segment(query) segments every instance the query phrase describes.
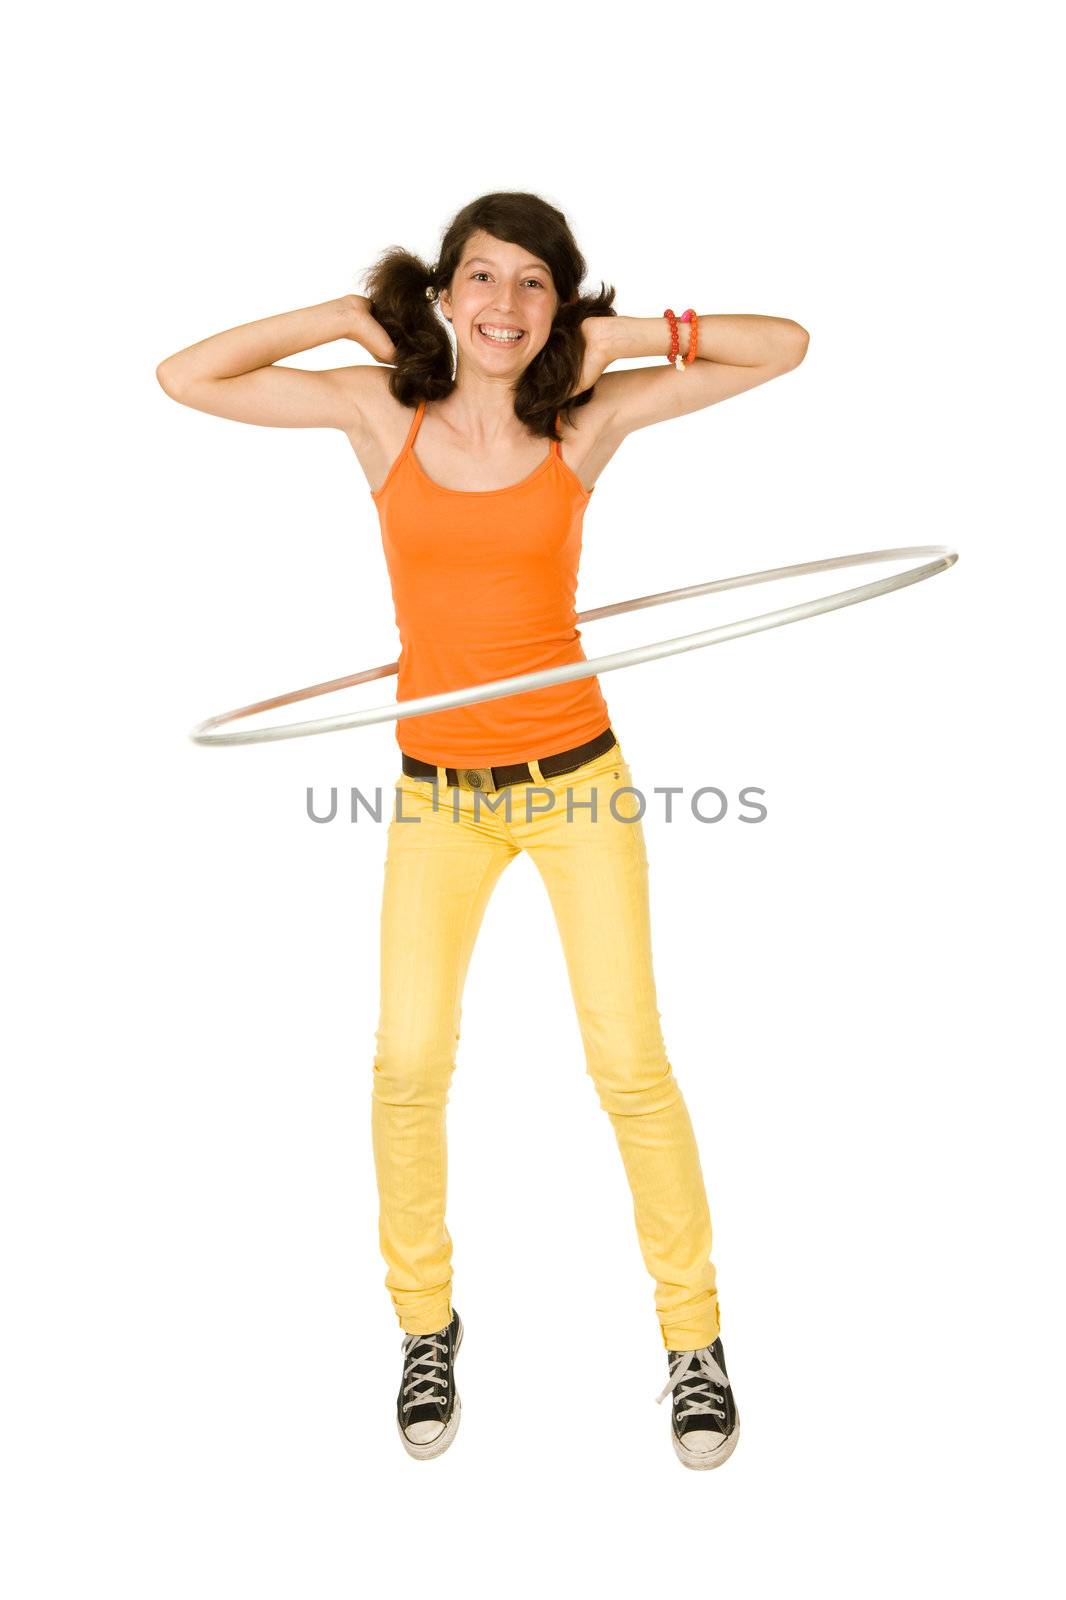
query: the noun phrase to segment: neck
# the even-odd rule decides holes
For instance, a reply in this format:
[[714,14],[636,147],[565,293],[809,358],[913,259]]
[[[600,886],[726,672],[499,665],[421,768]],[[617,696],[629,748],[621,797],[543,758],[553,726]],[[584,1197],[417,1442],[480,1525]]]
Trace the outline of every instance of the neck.
[[529,436],[528,432],[516,417],[514,409],[514,382],[509,378],[488,376],[475,372],[464,372],[460,366],[452,392],[435,408],[455,430],[473,443],[491,449],[494,444]]

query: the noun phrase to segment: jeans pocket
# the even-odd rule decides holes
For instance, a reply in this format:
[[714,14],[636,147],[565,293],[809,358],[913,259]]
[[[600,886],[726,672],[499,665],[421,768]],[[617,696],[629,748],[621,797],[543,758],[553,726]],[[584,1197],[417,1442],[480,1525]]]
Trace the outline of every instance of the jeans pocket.
[[633,783],[632,774],[627,763],[623,761],[619,763],[619,776],[613,790],[622,792],[612,793],[611,803],[615,816],[629,824],[639,822],[646,807],[645,798]]
[[607,774],[613,775],[623,764],[620,747],[616,744],[611,749],[570,771],[555,776],[546,780],[552,784],[576,786]]
[[568,803],[575,819],[607,823],[632,815],[631,804],[635,797],[625,794],[617,796],[616,792],[632,782],[629,769],[616,749],[571,772],[550,779],[560,811],[565,813]]

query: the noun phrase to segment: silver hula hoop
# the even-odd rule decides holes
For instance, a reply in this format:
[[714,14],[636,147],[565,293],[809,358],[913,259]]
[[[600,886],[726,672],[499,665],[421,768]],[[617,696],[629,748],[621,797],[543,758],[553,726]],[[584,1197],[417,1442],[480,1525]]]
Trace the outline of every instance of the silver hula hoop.
[[871,583],[698,632],[554,668],[341,715],[250,730],[211,732],[222,724],[397,673],[398,661],[287,693],[206,719],[188,735],[196,743],[207,745],[257,743],[307,736],[450,709],[592,676],[770,629],[874,598],[948,570],[958,559],[958,552],[945,545],[921,545],[847,555],[750,573],[620,602],[578,613],[578,623],[706,594],[838,568],[922,556],[934,556],[938,559]]

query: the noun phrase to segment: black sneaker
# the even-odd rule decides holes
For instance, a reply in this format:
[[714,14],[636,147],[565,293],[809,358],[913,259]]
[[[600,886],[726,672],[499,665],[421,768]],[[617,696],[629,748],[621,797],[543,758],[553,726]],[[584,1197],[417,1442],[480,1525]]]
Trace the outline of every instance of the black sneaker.
[[454,1378],[454,1362],[463,1334],[462,1322],[454,1308],[451,1321],[444,1329],[428,1334],[405,1334],[403,1338],[404,1361],[401,1387],[397,1400],[397,1424],[404,1447],[414,1458],[425,1459],[437,1456],[450,1446],[458,1429],[461,1409]]
[[657,1399],[660,1403],[672,1390],[672,1442],[679,1459],[687,1466],[698,1470],[714,1468],[726,1460],[735,1448],[739,1434],[739,1418],[728,1375],[720,1336],[709,1346],[690,1351],[667,1351],[670,1380]]

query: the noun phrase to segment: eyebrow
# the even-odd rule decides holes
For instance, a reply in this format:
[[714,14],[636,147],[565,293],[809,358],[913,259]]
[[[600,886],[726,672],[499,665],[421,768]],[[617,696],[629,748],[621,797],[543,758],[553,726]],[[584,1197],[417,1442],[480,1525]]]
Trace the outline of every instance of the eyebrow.
[[[549,268],[540,262],[531,262],[525,264],[520,270],[525,271],[532,267],[543,271],[549,276],[551,276]],[[496,266],[495,262],[488,258],[474,257],[464,263],[464,267],[480,262],[490,266]]]

